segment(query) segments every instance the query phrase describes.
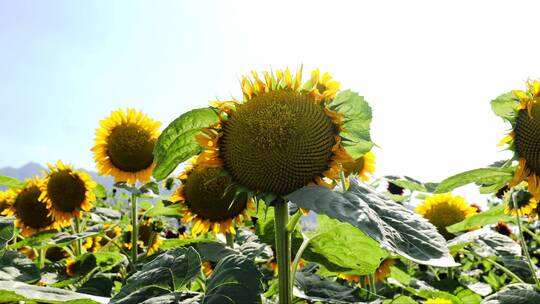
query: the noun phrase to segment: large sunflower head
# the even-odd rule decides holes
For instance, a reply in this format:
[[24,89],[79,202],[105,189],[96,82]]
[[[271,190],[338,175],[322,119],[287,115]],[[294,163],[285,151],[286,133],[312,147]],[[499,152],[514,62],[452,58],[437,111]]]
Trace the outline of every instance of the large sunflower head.
[[175,191],[170,201],[182,203],[186,207],[182,219],[183,223],[193,222],[192,230],[192,235],[197,235],[202,233],[206,233],[211,230],[215,233],[235,233],[234,223],[241,224],[242,218],[249,219],[248,210],[253,207],[253,203],[245,192],[238,192],[236,187],[231,184],[231,177],[220,174],[222,168],[218,167],[208,167],[195,164],[186,169],[179,177],[183,184]]
[[505,207],[505,213],[510,215],[514,215],[518,214],[521,216],[527,216],[533,219],[536,215],[536,210],[538,205],[537,201],[531,193],[525,189],[527,187],[523,184],[520,184],[509,191],[504,195]]
[[[371,110],[362,97],[349,91],[339,92],[339,84],[326,73],[321,77],[319,71],[315,70],[309,80],[302,85],[302,69],[294,75],[288,69],[259,74],[254,72],[249,76],[243,77],[241,83],[244,99],[240,101],[230,101],[213,103],[219,113],[220,121],[206,129],[196,138],[205,149],[201,155],[201,162],[210,167],[223,167],[234,182],[254,192],[284,195],[311,183],[333,186],[339,177],[343,164],[352,163],[364,157],[373,145],[369,138],[369,125],[371,118]],[[366,172],[371,169],[364,165]]]
[[96,142],[92,149],[99,173],[106,175],[112,175],[117,182],[126,182],[132,185],[138,181],[147,182],[150,178],[155,165],[153,151],[158,135],[158,130],[160,123],[154,121],[141,112],[138,112],[132,109],[113,111],[110,117],[100,121],[101,128],[97,129],[96,134]]
[[510,183],[510,187],[517,185],[523,181],[527,181],[530,193],[537,199],[540,199],[540,149],[538,149],[540,142],[540,82],[536,80],[531,80],[527,82],[527,91],[516,90],[509,94],[502,95],[492,102],[497,102],[501,100],[512,106],[512,111],[507,111],[504,113],[495,113],[512,124],[512,130],[506,137],[501,140],[500,145],[509,144],[508,148],[514,151],[514,158],[518,160],[518,166],[513,178]]
[[40,186],[41,194],[40,199],[45,202],[52,215],[57,221],[65,223],[69,222],[72,217],[80,218],[80,211],[89,211],[92,207],[92,202],[96,199],[92,189],[97,185],[86,172],[74,170],[73,166],[65,165],[59,160],[56,165],[49,164],[48,166],[50,171],[45,173],[44,182]]
[[26,187],[19,189],[13,189],[14,193],[11,200],[9,209],[5,210],[5,214],[16,216],[15,225],[20,228],[23,236],[28,236],[35,232],[46,230],[60,228],[60,223],[55,221],[48,208],[46,203],[40,198],[42,193],[41,188],[42,181],[37,176],[32,179],[27,180]]
[[416,211],[431,222],[446,239],[450,239],[454,237],[451,233],[446,230],[446,227],[459,222],[476,213],[476,209],[465,202],[465,199],[459,196],[453,196],[449,193],[444,194],[435,194],[426,198],[424,202],[417,206]]

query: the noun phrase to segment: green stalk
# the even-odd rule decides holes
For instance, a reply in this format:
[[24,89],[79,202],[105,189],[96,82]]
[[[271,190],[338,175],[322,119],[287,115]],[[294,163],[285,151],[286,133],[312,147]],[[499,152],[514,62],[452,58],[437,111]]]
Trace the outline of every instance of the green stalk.
[[[76,244],[76,254],[77,256],[81,254],[82,254],[82,239],[78,238],[79,239],[75,240]],[[81,227],[79,218],[75,217],[74,216],[75,232],[77,234],[81,232]]]
[[227,233],[225,234],[226,238],[226,243],[228,247],[233,248],[234,248],[234,237],[231,233]]
[[530,236],[534,238],[536,241],[537,242],[540,244],[540,236],[539,236],[535,233],[529,229],[527,227],[523,226],[523,231],[527,232]]
[[132,209],[131,210],[132,224],[131,245],[132,243],[131,254],[131,258],[133,263],[137,262],[138,252],[138,217],[137,198],[136,194],[132,193],[131,198],[131,205]]
[[300,247],[297,252],[291,268],[292,268],[291,279],[291,290],[293,289],[295,280],[295,277],[299,262],[303,253],[309,244],[309,242],[312,240],[305,235],[303,235],[303,241]]
[[39,258],[39,266],[38,264],[39,269],[43,269],[45,264],[46,249],[44,248],[40,248],[38,252]]
[[292,304],[291,271],[290,265],[291,257],[291,242],[290,235],[286,228],[288,221],[289,214],[288,213],[288,203],[281,198],[274,200],[275,204],[274,210],[275,214],[275,227],[276,249],[276,254],[278,269],[279,302],[281,304]]
[[468,253],[473,255],[488,262],[511,277],[520,283],[524,283],[524,281],[518,276],[507,268],[488,257],[484,257],[477,254],[471,251],[466,250],[462,250],[462,252]]
[[340,173],[341,187],[343,192],[346,192],[347,190],[346,181],[346,177],[342,166],[340,164]]
[[286,228],[289,233],[293,233],[291,232],[294,231],[294,230],[298,222],[302,216],[302,212],[299,210],[291,219],[288,223],[286,227]]
[[518,226],[519,234],[518,232],[519,236],[521,242],[522,248],[524,252],[534,279],[536,286],[536,287],[540,289],[540,282],[536,274],[535,268],[529,253],[527,244],[523,236],[523,232],[521,220],[519,213],[519,209],[517,204],[517,200],[513,200],[514,209],[516,210],[516,218]]

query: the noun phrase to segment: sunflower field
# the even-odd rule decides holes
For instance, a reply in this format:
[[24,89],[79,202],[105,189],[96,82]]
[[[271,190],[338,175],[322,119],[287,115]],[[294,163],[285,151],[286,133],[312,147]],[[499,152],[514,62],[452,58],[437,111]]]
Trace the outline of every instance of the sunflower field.
[[[377,141],[370,136],[372,110],[367,100],[354,90],[342,89],[339,82],[317,69],[308,74],[301,67],[292,72],[289,68],[249,73],[241,78],[237,96],[180,114],[173,122],[158,122],[136,109],[117,109],[96,124],[94,146],[88,148],[101,175],[114,177],[114,187],[106,188],[74,165],[56,159],[42,174],[25,181],[0,175],[0,183],[6,190],[0,192],[0,303],[245,304],[255,303],[512,304],[540,304],[540,228],[538,220],[540,193],[540,81],[529,80],[522,89],[505,93],[491,100],[491,109],[510,129],[498,145],[513,152],[513,158],[453,175],[439,182],[423,182],[407,176],[377,176],[374,149]],[[453,193],[453,189],[473,183],[488,199],[479,206]]]

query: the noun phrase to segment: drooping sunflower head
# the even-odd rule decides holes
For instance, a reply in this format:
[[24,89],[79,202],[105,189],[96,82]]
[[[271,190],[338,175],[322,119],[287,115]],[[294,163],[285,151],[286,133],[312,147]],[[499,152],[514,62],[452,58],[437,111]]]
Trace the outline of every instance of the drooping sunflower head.
[[511,190],[506,193],[504,197],[505,205],[505,213],[511,215],[529,216],[530,218],[534,218],[536,215],[536,210],[538,205],[537,201],[530,192],[525,189],[526,187],[523,183],[511,189]]
[[431,222],[446,239],[450,239],[455,236],[446,230],[446,227],[459,222],[476,213],[476,209],[465,202],[465,199],[459,196],[453,196],[449,193],[444,194],[435,194],[426,198],[424,202],[417,206],[416,211]]
[[[502,145],[508,143],[508,148],[514,151],[514,158],[518,160],[518,166],[513,178],[509,186],[512,187],[523,181],[527,181],[530,193],[537,199],[540,199],[540,149],[537,149],[540,145],[540,82],[536,80],[531,80],[527,82],[527,91],[516,90],[509,94],[503,95],[498,98],[506,98],[505,102],[512,102],[514,111],[502,114],[495,112],[500,116],[512,124],[512,131],[498,144]],[[493,102],[497,102],[496,98]]]
[[42,193],[41,188],[42,181],[37,176],[32,179],[27,180],[26,187],[19,189],[13,189],[14,193],[9,204],[10,205],[9,209],[5,210],[5,214],[16,216],[15,225],[20,228],[23,236],[28,236],[35,232],[59,228],[61,223],[55,221],[47,207],[47,204],[40,198]]
[[248,210],[254,206],[246,192],[238,192],[236,187],[231,184],[231,177],[219,174],[222,169],[218,167],[206,167],[195,164],[179,176],[182,184],[175,192],[171,198],[174,203],[179,202],[185,205],[186,209],[183,214],[182,223],[193,223],[191,231],[194,236],[202,233],[206,233],[211,230],[215,233],[235,233],[234,225],[241,223],[242,219],[249,219]]
[[88,211],[92,208],[92,204],[95,199],[93,188],[97,185],[87,173],[75,170],[71,165],[65,165],[59,160],[56,165],[49,164],[48,166],[50,171],[45,173],[44,181],[40,186],[41,194],[40,199],[45,202],[53,217],[58,221],[63,223],[67,223],[74,217],[80,218],[82,211]]
[[141,112],[138,112],[132,109],[113,111],[110,117],[100,121],[101,128],[97,129],[96,134],[96,142],[92,149],[99,173],[106,175],[112,175],[116,182],[126,182],[132,185],[138,181],[147,182],[150,178],[155,165],[153,151],[158,135],[158,130],[160,123],[154,121]]
[[[370,108],[361,97],[349,91],[342,95],[336,95],[340,86],[326,72],[321,78],[318,70],[314,71],[311,78],[302,85],[302,74],[301,69],[294,75],[287,69],[282,71],[258,73],[252,72],[251,77],[243,77],[241,84],[244,100],[223,102],[214,104],[219,114],[220,122],[207,128],[197,139],[205,149],[201,156],[201,160],[206,166],[223,167],[236,183],[256,192],[284,195],[311,183],[333,186],[332,180],[337,180],[343,164],[352,163],[364,156],[372,146],[369,136],[355,134],[356,127],[360,125],[364,127],[369,126],[371,111],[368,119],[359,123],[356,111]],[[349,105],[351,99],[367,106]],[[350,148],[356,144],[362,145],[360,149]],[[363,166],[368,173],[369,166]],[[351,155],[351,151],[359,152]]]

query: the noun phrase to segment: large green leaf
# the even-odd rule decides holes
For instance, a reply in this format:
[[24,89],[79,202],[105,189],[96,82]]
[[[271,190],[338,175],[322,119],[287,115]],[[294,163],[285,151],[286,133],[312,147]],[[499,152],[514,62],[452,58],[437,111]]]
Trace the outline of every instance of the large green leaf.
[[183,114],[166,127],[158,139],[154,151],[156,166],[153,171],[154,178],[159,181],[164,179],[181,163],[200,152],[201,148],[195,139],[195,136],[200,133],[201,128],[207,127],[219,121],[217,113],[211,108],[198,108]]
[[4,280],[17,281],[31,283],[35,282],[39,280],[41,276],[39,270],[33,262],[26,257],[27,256],[16,251],[6,251],[0,258],[0,280]]
[[23,247],[26,246],[34,247],[35,248],[46,247],[48,242],[57,234],[57,231],[53,230],[49,230],[45,231],[39,232],[16,243],[8,246],[9,249],[18,249]]
[[110,299],[106,298],[88,295],[51,287],[42,287],[14,281],[0,281],[0,303],[11,303],[19,301],[26,301],[30,303],[61,303],[84,304],[108,303]]
[[540,303],[540,291],[532,285],[526,284],[513,284],[507,286],[498,292],[492,295],[485,298],[482,302],[482,304],[533,304]]
[[515,221],[515,217],[504,214],[504,205],[499,205],[494,207],[493,207],[486,211],[479,213],[473,215],[469,217],[458,223],[452,225],[446,228],[449,232],[453,233],[472,229],[474,228],[497,223],[502,221],[503,222],[511,222]]
[[19,180],[11,177],[5,176],[0,175],[0,186],[4,186],[8,188],[24,188],[26,184],[26,182],[22,181]]
[[328,106],[331,110],[336,111],[343,115],[344,125],[343,124],[344,131],[340,132],[340,136],[342,137],[342,144],[350,155],[355,159],[359,158],[369,151],[374,145],[370,137],[370,126],[372,118],[372,112],[371,108],[364,98],[357,93],[349,90],[346,90],[339,93],[331,102]]
[[150,209],[143,214],[148,217],[164,216],[171,217],[180,217],[182,216],[182,212],[186,207],[182,204],[172,204],[168,206],[165,206],[162,201],[158,201],[155,206]]
[[476,230],[474,231],[468,232],[457,237],[448,242],[449,247],[454,248],[460,248],[464,245],[473,244],[473,248],[474,252],[483,257],[500,257],[521,256],[521,249],[520,245],[510,238],[506,236],[490,230]]
[[143,304],[200,304],[201,295],[200,294],[184,292],[177,292],[175,293],[171,293],[161,296],[150,298],[142,303]]
[[434,193],[442,193],[449,192],[456,188],[472,183],[487,184],[491,184],[495,182],[503,183],[510,181],[513,175],[512,168],[496,168],[491,167],[487,168],[481,168],[468,171],[457,174],[446,179],[441,182],[436,189]]
[[13,218],[1,217],[0,218],[0,253],[4,249],[8,242],[12,240],[13,239],[14,229],[14,222]]
[[298,289],[295,289],[294,294],[297,297],[309,300],[314,302],[331,303],[360,303],[361,299],[360,294],[360,290],[357,288],[353,288],[349,286],[345,286],[315,274],[316,268],[308,266],[299,271],[296,272],[295,284]]
[[334,272],[341,272],[358,275],[364,275],[374,273],[380,263],[387,255],[385,251],[381,249],[379,244],[371,238],[367,236],[360,230],[347,223],[341,222],[323,215],[317,215],[318,229],[314,236],[310,237],[310,242],[302,257],[308,261],[315,262],[322,265],[327,269]]
[[299,207],[309,209],[321,214],[325,214],[331,217],[350,224],[358,228],[381,244],[384,248],[397,253],[417,263],[444,267],[457,266],[449,252],[444,239],[433,225],[419,215],[388,199],[369,186],[360,183],[355,179],[351,178],[351,185],[349,190],[345,192],[334,191],[320,186],[310,186],[302,188],[288,195],[289,199]]
[[[131,276],[127,281],[127,283],[111,301],[111,303],[140,303],[147,298],[142,298],[141,294],[148,294],[144,291],[151,291],[151,286],[167,290],[171,292],[179,289],[195,279],[200,272],[201,262],[199,255],[192,247],[186,248],[178,248],[166,251],[157,255],[153,260],[143,265],[141,269]],[[137,301],[128,301],[124,298],[131,299],[137,299]],[[152,297],[157,295],[152,291]],[[160,295],[166,294],[162,292]]]
[[492,109],[496,115],[504,119],[513,123],[517,117],[516,112],[517,112],[516,107],[520,101],[512,92],[508,92],[499,96],[495,99],[491,101],[491,105]]
[[248,258],[241,255],[229,255],[221,260],[216,266],[206,283],[206,291],[201,304],[238,304],[249,303],[253,304],[262,303],[260,294],[263,292],[263,286],[261,281],[262,275],[257,268],[253,261]]

